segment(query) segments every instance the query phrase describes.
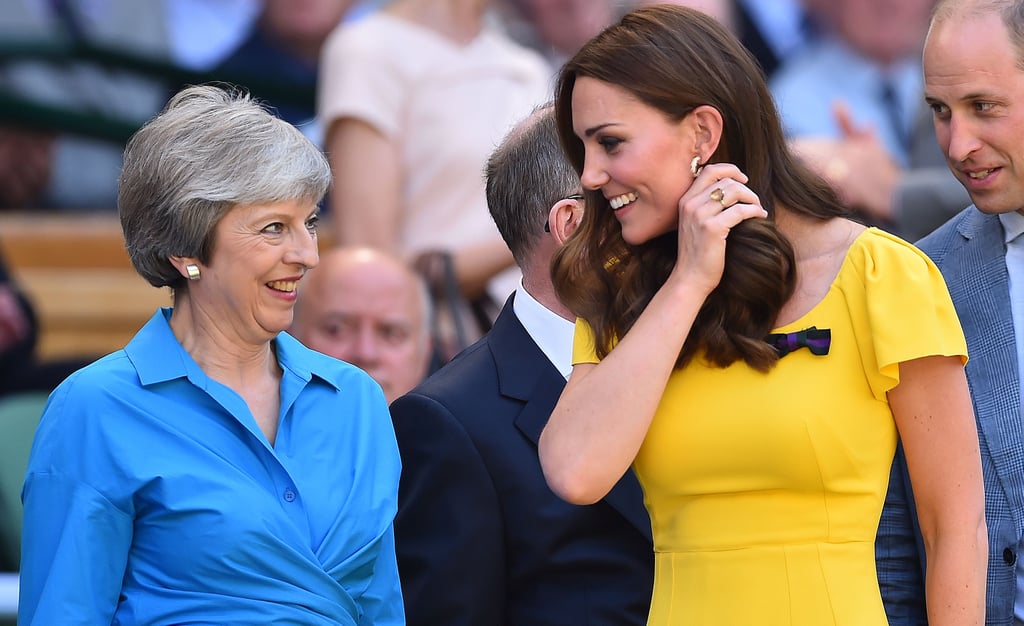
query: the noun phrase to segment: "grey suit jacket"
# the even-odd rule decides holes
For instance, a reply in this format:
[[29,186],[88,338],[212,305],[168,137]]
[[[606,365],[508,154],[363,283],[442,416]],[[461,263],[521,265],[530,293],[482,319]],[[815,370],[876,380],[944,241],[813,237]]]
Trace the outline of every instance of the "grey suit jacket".
[[[1004,231],[997,216],[983,214],[971,205],[917,245],[933,259],[945,277],[967,340],[969,360],[966,371],[978,425],[984,478],[989,545],[986,625],[1012,626],[1015,589],[1015,569],[1019,546],[1024,532],[1024,421],[1021,414],[1019,375],[1005,261]],[[879,544],[920,546],[920,532],[915,514],[901,516],[900,509],[914,511],[908,488],[903,495],[908,501],[902,503],[891,493],[884,508],[879,531]],[[922,566],[907,559],[897,564],[879,552],[879,578],[887,608],[899,605],[911,591],[901,584],[907,573]],[[897,456],[892,484],[897,492],[908,485],[904,461]],[[895,551],[903,555],[916,551],[923,563],[923,549]],[[916,593],[923,599],[923,588]]]

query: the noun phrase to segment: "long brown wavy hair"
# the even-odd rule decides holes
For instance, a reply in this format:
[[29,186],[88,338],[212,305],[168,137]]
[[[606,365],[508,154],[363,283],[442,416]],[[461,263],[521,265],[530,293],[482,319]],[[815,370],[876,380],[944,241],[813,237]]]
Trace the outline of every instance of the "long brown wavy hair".
[[[721,281],[706,299],[681,350],[676,367],[682,367],[701,351],[709,362],[722,368],[740,359],[758,370],[767,371],[778,361],[777,351],[765,341],[781,308],[793,292],[796,276],[793,248],[774,223],[775,207],[781,205],[794,213],[824,220],[847,213],[838,198],[826,182],[801,165],[790,152],[763,72],[743,46],[720,23],[698,11],[674,5],[653,5],[633,11],[589,41],[561,70],[556,89],[556,113],[562,146],[578,174],[583,174],[584,143],[574,134],[571,101],[576,78],[586,76],[623,88],[644,103],[663,112],[670,120],[679,121],[701,104],[716,108],[723,117],[722,139],[708,163],[732,162],[749,177],[748,186],[759,196],[769,218],[745,220],[732,229],[727,240],[725,268]],[[555,287],[563,303],[594,329],[598,356],[606,356],[617,339],[625,335],[669,275],[677,260],[678,240],[675,231],[639,245],[630,245],[622,239],[621,227],[600,191],[586,190],[586,212],[578,230],[555,255],[551,271]]]

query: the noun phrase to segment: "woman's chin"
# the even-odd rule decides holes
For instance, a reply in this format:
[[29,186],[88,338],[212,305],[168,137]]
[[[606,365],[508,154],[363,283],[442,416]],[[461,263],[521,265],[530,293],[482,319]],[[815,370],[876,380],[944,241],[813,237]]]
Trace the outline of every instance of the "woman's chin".
[[621,232],[622,238],[627,244],[635,246],[644,243],[650,239],[649,233],[640,230],[640,229],[624,227]]
[[673,229],[664,229],[657,231],[645,230],[630,228],[623,228],[621,232],[623,240],[628,244],[634,246],[638,246],[672,233],[673,235],[676,231]]

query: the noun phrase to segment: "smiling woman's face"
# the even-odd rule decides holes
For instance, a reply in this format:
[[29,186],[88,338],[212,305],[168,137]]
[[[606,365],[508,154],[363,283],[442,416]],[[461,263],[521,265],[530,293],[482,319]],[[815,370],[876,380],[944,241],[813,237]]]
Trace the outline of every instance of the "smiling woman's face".
[[306,271],[318,263],[316,232],[317,208],[310,201],[291,201],[264,205],[242,205],[233,208],[219,221],[215,229],[213,249],[209,264],[201,267],[201,279],[189,284],[189,299],[192,307],[202,312],[204,318],[216,320],[219,329],[246,343],[258,343],[268,341],[291,325],[294,305],[300,282]]
[[697,153],[693,117],[688,115],[678,122],[669,119],[663,112],[640,101],[623,88],[589,77],[580,77],[575,82],[572,94],[573,129],[584,145],[585,159],[581,182],[585,188],[600,191],[609,201],[621,225],[624,240],[631,244],[640,244],[678,228],[678,201],[693,182],[689,163]]

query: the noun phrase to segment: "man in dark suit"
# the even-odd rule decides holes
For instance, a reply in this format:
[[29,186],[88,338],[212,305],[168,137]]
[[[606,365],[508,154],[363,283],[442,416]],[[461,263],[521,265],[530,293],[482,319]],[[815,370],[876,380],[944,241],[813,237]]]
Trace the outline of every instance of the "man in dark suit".
[[[978,426],[984,482],[988,549],[986,625],[1011,626],[1024,624],[1024,561],[1020,560],[1024,539],[1024,425],[1021,408],[1021,365],[1024,360],[1024,172],[1020,168],[1024,155],[1020,138],[1024,130],[1024,52],[1019,35],[1024,29],[1024,0],[940,0],[936,5],[924,51],[925,95],[932,109],[937,138],[953,174],[967,190],[974,203],[917,243],[935,262],[946,281],[965,334],[969,357],[966,370]],[[890,623],[915,626],[928,623],[924,611],[924,550],[908,484],[907,457],[898,451],[880,526],[877,547],[879,579]]]
[[545,106],[512,131],[487,163],[487,199],[491,214],[523,274],[521,285],[502,309],[491,332],[390,407],[403,462],[396,530],[396,546],[409,626],[541,626],[646,624],[653,581],[653,557],[650,525],[636,478],[629,472],[604,500],[589,506],[570,505],[549,491],[539,464],[536,444],[571,370],[573,316],[556,300],[549,276],[550,256],[578,224],[583,210],[579,194],[579,180],[561,153],[552,109]]

